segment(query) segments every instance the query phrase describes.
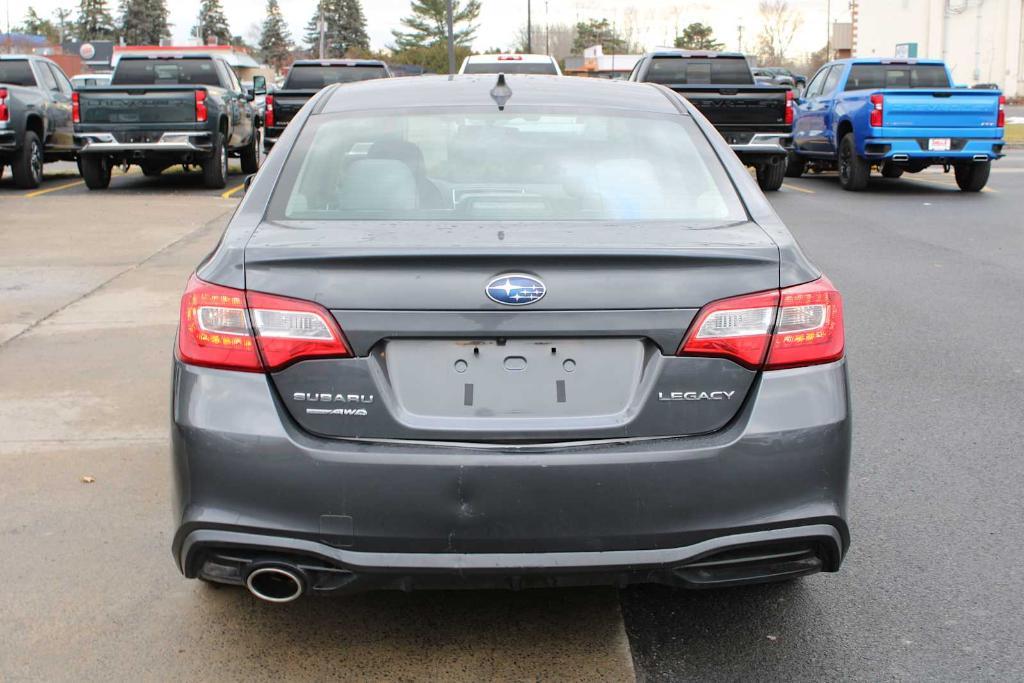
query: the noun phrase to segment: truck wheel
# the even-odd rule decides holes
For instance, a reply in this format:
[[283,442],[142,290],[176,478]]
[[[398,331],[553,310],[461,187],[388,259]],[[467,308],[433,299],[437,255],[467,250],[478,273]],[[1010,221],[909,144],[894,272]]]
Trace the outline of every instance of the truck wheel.
[[41,185],[43,178],[43,167],[44,159],[43,146],[37,134],[33,131],[26,131],[23,144],[11,164],[15,185],[22,189],[35,189]]
[[226,186],[228,171],[228,154],[223,133],[218,133],[215,137],[215,141],[212,155],[202,162],[204,185],[211,189],[221,189]]
[[984,188],[989,178],[991,167],[991,161],[975,162],[956,165],[954,171],[956,182],[960,189],[965,192],[978,192]]
[[798,178],[802,176],[805,170],[806,164],[806,160],[799,157],[791,150],[787,152],[787,158],[785,170],[785,176],[791,178]]
[[241,150],[240,157],[242,172],[247,175],[251,175],[259,170],[260,163],[259,154],[258,129],[254,129],[249,143]]
[[768,162],[757,167],[756,172],[757,181],[760,188],[764,191],[777,191],[782,185],[785,175],[787,167],[786,163],[780,160],[773,162]]
[[838,157],[839,182],[842,188],[849,191],[861,191],[867,187],[870,170],[868,162],[857,155],[855,145],[853,133],[848,133],[841,140]]
[[80,171],[86,185],[90,190],[100,190],[108,188],[110,184],[112,168],[110,162],[106,157],[99,155],[84,155],[79,159]]
[[881,174],[883,177],[893,179],[900,178],[904,172],[904,168],[896,165],[891,162],[886,162],[882,165]]

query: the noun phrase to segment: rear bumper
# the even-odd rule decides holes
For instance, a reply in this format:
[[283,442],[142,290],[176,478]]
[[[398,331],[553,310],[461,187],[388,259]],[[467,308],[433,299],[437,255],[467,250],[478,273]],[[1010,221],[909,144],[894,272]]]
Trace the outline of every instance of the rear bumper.
[[0,153],[9,153],[17,151],[19,148],[19,139],[16,132],[13,130],[0,130]]
[[112,133],[80,133],[75,136],[76,143],[81,154],[139,154],[168,152],[173,153],[193,153],[208,154],[212,152],[212,141],[210,133],[199,133],[191,131],[170,131],[162,133],[157,140],[142,142],[121,142]]
[[749,142],[741,144],[730,144],[730,146],[744,164],[749,165],[758,165],[777,158],[785,158],[789,149],[793,146],[792,136],[788,134],[764,133],[758,133],[753,135]]
[[874,161],[889,160],[912,160],[936,164],[969,161],[994,160],[1003,157],[1002,151],[1005,141],[1000,138],[951,138],[953,149],[946,151],[933,151],[927,149],[927,138],[918,138],[868,138],[863,141],[860,153],[866,158]]
[[[263,559],[311,562],[333,576],[328,589],[470,585],[531,585],[532,580],[596,583],[646,581],[699,585],[708,571],[700,562],[747,549],[757,555],[781,546],[811,555],[784,571],[802,573],[838,569],[849,542],[845,514],[850,448],[850,428],[845,361],[829,365],[764,374],[740,415],[726,429],[709,436],[556,447],[488,448],[438,444],[374,443],[316,438],[298,430],[262,375],[202,369],[175,363],[172,438],[176,490],[173,553],[183,574],[236,583],[248,564]],[[745,583],[782,576],[756,567],[756,571],[727,574],[726,583]]]

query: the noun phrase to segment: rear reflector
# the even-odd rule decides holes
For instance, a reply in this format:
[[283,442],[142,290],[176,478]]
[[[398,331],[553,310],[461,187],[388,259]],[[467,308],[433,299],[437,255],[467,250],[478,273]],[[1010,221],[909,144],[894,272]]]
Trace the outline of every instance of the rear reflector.
[[997,127],[1001,128],[1005,128],[1005,113],[1006,99],[1005,95],[1000,95],[998,102],[997,123]]
[[182,299],[178,340],[178,354],[182,361],[193,365],[251,372],[275,371],[299,360],[315,357],[346,357],[351,356],[340,329],[326,310],[314,303],[224,287],[207,283],[192,275]]
[[841,296],[826,277],[809,283],[780,290],[741,296],[711,303],[702,309],[679,351],[681,356],[707,356],[727,358],[751,369],[763,368],[768,370],[790,368],[832,362],[843,357],[845,345]]

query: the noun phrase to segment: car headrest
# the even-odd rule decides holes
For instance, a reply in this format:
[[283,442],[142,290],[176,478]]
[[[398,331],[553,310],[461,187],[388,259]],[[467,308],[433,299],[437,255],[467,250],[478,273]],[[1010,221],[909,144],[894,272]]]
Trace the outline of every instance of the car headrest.
[[344,211],[410,210],[418,208],[418,192],[416,180],[412,171],[406,163],[392,159],[367,159],[356,160],[346,169],[345,176],[339,187],[337,196],[339,207]]

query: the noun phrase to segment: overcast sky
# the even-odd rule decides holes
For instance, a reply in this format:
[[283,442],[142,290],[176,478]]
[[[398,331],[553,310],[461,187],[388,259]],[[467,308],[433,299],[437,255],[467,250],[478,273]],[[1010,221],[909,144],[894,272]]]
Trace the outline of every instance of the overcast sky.
[[[696,21],[712,24],[717,36],[730,49],[737,49],[739,28],[743,24],[743,44],[749,51],[754,45],[759,26],[756,0],[546,0],[532,0],[534,23],[572,23],[590,18],[607,17],[621,29],[632,26],[637,40],[647,48],[671,43],[677,27]],[[493,47],[507,48],[513,43],[517,29],[526,23],[527,0],[483,0],[475,48],[480,50]],[[827,23],[826,4],[831,1],[833,19],[849,20],[848,0],[789,0],[790,5],[802,14],[803,24],[790,51],[793,56],[818,49],[825,44]],[[409,0],[362,0],[372,47],[381,49],[391,42],[391,29],[399,27],[400,19],[408,13]],[[263,0],[221,0],[234,33],[252,39],[263,17]],[[0,12],[7,5],[12,23],[19,23],[31,5],[42,16],[49,16],[56,7],[78,7],[78,0],[0,0]],[[198,11],[200,0],[170,0],[172,31],[177,41],[185,39]],[[316,4],[316,0],[279,0],[295,39],[300,39]],[[108,5],[115,11],[119,0],[108,0]],[[7,17],[2,17],[5,30]]]

